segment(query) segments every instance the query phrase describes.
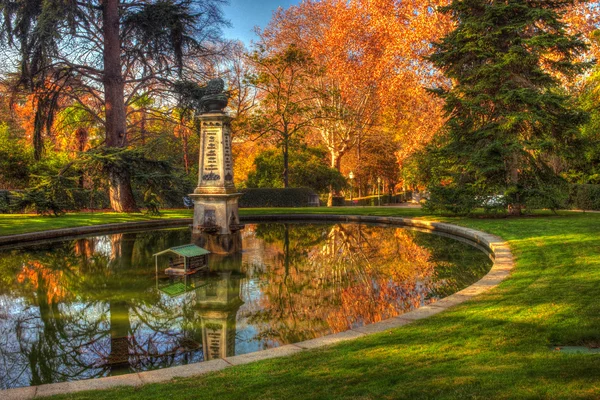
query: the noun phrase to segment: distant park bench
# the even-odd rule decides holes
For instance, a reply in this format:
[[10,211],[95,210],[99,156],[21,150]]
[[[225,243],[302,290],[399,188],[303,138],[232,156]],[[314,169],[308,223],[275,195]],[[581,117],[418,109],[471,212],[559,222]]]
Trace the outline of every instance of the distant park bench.
[[194,205],[194,203],[189,197],[185,196],[183,198],[183,203],[186,208],[192,208]]

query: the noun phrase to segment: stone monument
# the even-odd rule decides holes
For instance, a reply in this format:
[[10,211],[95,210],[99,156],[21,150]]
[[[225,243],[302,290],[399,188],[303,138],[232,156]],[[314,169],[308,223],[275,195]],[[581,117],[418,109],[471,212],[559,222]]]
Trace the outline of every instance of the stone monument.
[[238,200],[241,194],[237,192],[233,180],[233,163],[231,149],[231,136],[230,125],[231,119],[227,113],[223,111],[228,101],[227,95],[223,92],[224,82],[220,79],[210,80],[207,86],[200,88],[199,102],[201,137],[199,163],[199,171],[198,186],[190,196],[194,204],[193,233],[198,244],[214,253],[226,254],[241,250],[241,238],[239,232],[244,226],[239,223],[238,206]]

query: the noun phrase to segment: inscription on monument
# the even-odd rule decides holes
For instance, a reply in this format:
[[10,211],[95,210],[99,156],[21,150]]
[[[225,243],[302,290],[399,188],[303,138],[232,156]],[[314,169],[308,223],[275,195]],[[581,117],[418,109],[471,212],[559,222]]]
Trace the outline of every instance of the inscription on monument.
[[230,136],[228,132],[223,134],[224,157],[225,180],[230,182],[233,181],[233,174],[231,150]]
[[209,360],[212,359],[216,359],[221,358],[221,331],[207,331],[207,339],[209,351],[209,356],[210,356]]
[[220,175],[218,173],[219,169],[218,156],[218,140],[217,138],[219,131],[214,129],[205,129],[205,162],[203,168],[203,174],[202,179],[206,181],[217,181],[221,179]]

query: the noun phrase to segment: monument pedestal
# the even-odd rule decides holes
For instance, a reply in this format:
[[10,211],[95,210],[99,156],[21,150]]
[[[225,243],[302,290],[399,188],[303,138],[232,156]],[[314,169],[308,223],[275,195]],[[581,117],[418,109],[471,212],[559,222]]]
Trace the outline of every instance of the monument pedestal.
[[243,194],[237,193],[232,194],[215,195],[209,194],[191,194],[190,197],[194,203],[193,233],[202,233],[227,234],[237,231],[236,227],[239,225],[238,208],[238,199]]
[[198,186],[190,197],[194,203],[193,233],[195,242],[214,253],[225,254],[241,250],[241,238],[239,231],[244,227],[239,223],[238,200],[242,193],[237,193],[233,181],[233,171],[231,148],[230,117],[224,112],[211,112],[200,115],[201,125],[201,138],[199,164],[199,177]]

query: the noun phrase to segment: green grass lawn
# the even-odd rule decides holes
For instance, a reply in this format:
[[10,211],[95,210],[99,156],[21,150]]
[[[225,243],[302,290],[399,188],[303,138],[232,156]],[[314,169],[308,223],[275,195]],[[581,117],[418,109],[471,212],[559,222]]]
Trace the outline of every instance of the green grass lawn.
[[110,212],[102,212],[68,213],[60,217],[50,216],[43,216],[32,214],[0,214],[0,236],[17,234],[47,230],[115,223],[141,221],[164,218],[191,218],[193,214],[193,210],[163,210],[161,217],[153,217],[141,213],[133,214],[122,214]]
[[[126,222],[151,220],[165,218],[192,218],[194,210],[177,209],[175,210],[161,210],[161,216],[149,216],[141,213],[133,214],[122,214],[110,212],[102,212],[68,213],[59,217],[30,214],[0,214],[0,236],[18,234],[45,230]],[[365,215],[398,215],[410,217],[422,216],[421,209],[409,209],[385,207],[334,207],[330,208],[324,207],[314,208],[291,208],[269,209],[243,209],[239,211],[243,215],[258,215],[282,213],[323,213],[330,214],[349,213]]]
[[[181,379],[170,383],[149,385],[138,388],[121,388],[103,392],[86,392],[56,398],[83,399],[191,399],[195,398],[226,399],[396,399],[535,398],[552,399],[600,399],[600,355],[566,354],[552,350],[559,345],[600,346],[600,214],[565,213],[557,216],[546,214],[520,218],[492,219],[444,218],[444,220],[499,235],[509,241],[516,259],[516,267],[511,277],[495,289],[471,301],[428,319],[388,332],[359,339],[324,349],[308,351],[289,357],[258,362],[191,379]],[[0,235],[14,230],[53,228],[108,218],[113,222],[131,217],[112,214],[96,217],[86,214],[47,219],[0,216]],[[378,215],[420,216],[421,210],[390,208],[317,209],[321,212],[339,213],[343,212]],[[244,210],[244,214],[283,212],[308,212],[307,208],[290,210]],[[184,217],[191,212],[166,212],[165,217]],[[58,226],[45,221],[57,221]]]

